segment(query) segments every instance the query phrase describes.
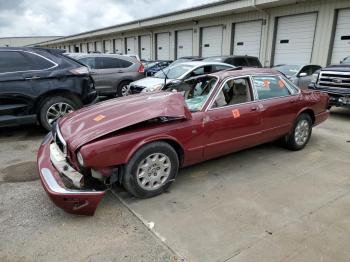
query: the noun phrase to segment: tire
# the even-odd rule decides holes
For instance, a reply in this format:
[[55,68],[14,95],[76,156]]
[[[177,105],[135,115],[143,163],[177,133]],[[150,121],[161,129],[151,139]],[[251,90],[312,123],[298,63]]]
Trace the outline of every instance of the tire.
[[[53,96],[46,98],[40,105],[39,112],[38,116],[40,124],[47,130],[50,131],[52,127],[52,124],[57,121],[58,118],[68,113],[76,110],[82,107],[82,103],[78,101],[76,101],[70,98],[62,96]],[[58,112],[55,117],[53,114],[54,112]],[[60,105],[61,107],[61,111],[59,111]]]
[[297,119],[291,131],[284,139],[284,146],[288,149],[293,151],[297,151],[302,149],[306,146],[310,139],[312,132],[312,127],[313,123],[311,118],[309,114],[303,113]]
[[130,94],[127,91],[126,93],[124,88],[132,82],[133,81],[129,81],[125,80],[125,81],[120,82],[117,88],[116,92],[116,96],[119,97],[126,96]]
[[[162,193],[169,187],[178,173],[179,165],[179,158],[174,148],[167,143],[163,142],[153,142],[146,145],[139,149],[132,157],[126,166],[122,182],[125,189],[134,196],[140,198],[148,198],[153,197]],[[143,173],[142,177],[139,176]]]

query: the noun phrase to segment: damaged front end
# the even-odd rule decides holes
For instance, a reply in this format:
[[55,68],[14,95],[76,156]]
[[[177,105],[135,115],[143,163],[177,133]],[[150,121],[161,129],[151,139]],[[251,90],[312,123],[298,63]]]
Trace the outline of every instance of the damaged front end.
[[84,187],[84,176],[68,163],[64,151],[64,145],[59,138],[57,143],[54,138],[60,136],[54,133],[49,133],[43,142],[39,149],[37,160],[38,171],[43,187],[53,202],[59,207],[69,213],[83,215],[93,215],[98,205],[105,193],[105,190],[97,190],[93,188],[88,188]]

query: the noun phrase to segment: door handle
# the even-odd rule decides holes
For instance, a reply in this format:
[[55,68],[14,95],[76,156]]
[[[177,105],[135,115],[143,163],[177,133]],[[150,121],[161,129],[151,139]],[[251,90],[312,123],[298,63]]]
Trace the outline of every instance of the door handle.
[[258,111],[259,109],[259,107],[257,106],[253,106],[252,108],[251,106],[251,111]]
[[124,71],[121,70],[117,71],[117,73],[124,73],[122,72]]
[[292,99],[291,98],[290,103],[292,103],[296,102],[296,99]]

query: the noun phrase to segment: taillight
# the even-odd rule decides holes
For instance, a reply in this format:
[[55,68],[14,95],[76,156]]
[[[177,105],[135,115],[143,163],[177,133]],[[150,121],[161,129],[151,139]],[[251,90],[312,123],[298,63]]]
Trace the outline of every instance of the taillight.
[[77,68],[70,70],[71,73],[75,75],[85,75],[89,74],[89,69],[86,67],[80,67],[78,68]]
[[145,69],[143,64],[141,62],[141,64],[138,70],[139,73],[144,73],[145,72],[144,69]]

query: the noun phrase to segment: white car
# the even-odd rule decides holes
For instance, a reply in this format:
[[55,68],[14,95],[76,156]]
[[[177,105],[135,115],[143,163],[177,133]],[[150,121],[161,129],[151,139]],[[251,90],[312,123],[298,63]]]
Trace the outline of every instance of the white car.
[[168,67],[156,73],[154,76],[141,79],[131,83],[129,86],[129,94],[135,94],[143,92],[151,92],[161,90],[164,86],[180,80],[181,81],[193,77],[212,73],[236,67],[228,64],[216,62],[210,62],[196,61],[194,62],[187,62],[183,63],[170,67]]

